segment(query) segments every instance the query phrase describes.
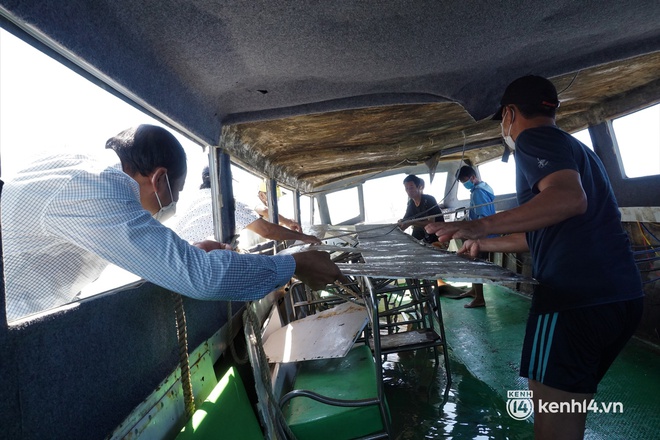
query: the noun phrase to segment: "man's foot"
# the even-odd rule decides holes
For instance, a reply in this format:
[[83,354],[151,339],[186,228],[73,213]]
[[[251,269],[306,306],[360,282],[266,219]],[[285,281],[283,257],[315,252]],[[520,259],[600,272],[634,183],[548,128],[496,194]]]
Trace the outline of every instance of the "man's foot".
[[485,300],[475,298],[470,302],[464,305],[465,308],[474,308],[485,307]]

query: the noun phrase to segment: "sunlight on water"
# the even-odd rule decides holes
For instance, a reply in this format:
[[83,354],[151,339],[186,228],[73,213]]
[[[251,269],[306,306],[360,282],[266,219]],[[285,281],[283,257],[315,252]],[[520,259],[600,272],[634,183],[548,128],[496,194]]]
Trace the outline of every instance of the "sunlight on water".
[[465,366],[451,359],[450,365],[452,372],[452,384],[447,395],[446,403],[443,404],[446,381],[443,364],[435,371],[432,353],[421,350],[417,352],[406,352],[389,356],[384,364],[384,375],[385,391],[392,416],[392,438],[398,440],[435,439],[533,439],[532,423],[522,421],[516,421],[509,417],[501,395],[471,375]]

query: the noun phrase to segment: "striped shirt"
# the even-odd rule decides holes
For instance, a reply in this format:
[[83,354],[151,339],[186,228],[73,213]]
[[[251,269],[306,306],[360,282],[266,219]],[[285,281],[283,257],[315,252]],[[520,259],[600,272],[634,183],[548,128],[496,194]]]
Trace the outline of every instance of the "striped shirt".
[[[87,156],[68,154],[40,159],[19,173],[4,186],[1,206],[8,321],[70,302],[83,287],[95,280],[110,262],[162,287],[196,299],[245,301],[258,299],[287,282],[295,271],[295,262],[291,256],[273,256],[244,255],[229,251],[206,252],[191,245],[154,219],[140,204],[139,187],[136,181],[122,171],[119,163],[112,166]],[[110,151],[115,163],[118,158]]]

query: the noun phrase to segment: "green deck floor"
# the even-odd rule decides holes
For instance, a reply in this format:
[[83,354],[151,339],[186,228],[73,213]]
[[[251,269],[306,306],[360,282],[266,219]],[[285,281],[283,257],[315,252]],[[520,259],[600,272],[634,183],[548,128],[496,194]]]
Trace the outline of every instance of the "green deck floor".
[[[482,434],[452,435],[463,438],[527,438],[531,431],[531,423],[515,421],[507,416],[505,408],[507,390],[526,389],[526,380],[517,376],[526,319],[530,303],[527,297],[500,286],[485,285],[486,308],[468,309],[463,307],[467,299],[458,300],[442,297],[442,305],[446,332],[456,379],[470,378],[471,383],[482,384],[486,428]],[[621,402],[624,413],[589,413],[585,439],[643,439],[660,438],[660,418],[656,415],[660,409],[660,357],[657,348],[633,338],[624,350],[601,383],[594,400],[599,404]],[[461,386],[453,386],[450,407],[471,397],[461,394]],[[487,426],[489,418],[499,427],[492,433]],[[458,415],[452,423],[460,423],[462,418]],[[516,431],[509,431],[503,426],[507,424]],[[447,434],[436,438],[447,438]]]

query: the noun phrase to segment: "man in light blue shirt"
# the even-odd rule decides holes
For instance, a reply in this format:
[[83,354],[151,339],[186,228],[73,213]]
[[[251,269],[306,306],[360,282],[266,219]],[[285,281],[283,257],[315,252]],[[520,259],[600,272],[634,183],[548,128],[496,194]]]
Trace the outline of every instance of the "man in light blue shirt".
[[[457,175],[457,179],[470,191],[470,208],[468,214],[468,220],[474,220],[495,214],[493,202],[495,197],[493,190],[489,185],[478,178],[474,169],[469,166],[462,166]],[[483,293],[483,284],[477,283],[473,283],[471,289],[459,296],[459,298],[473,297],[472,301],[463,306],[467,308],[485,307],[486,303]],[[479,256],[486,259],[487,253]]]
[[307,252],[286,256],[244,255],[229,251],[221,243],[205,241],[195,248],[161,223],[173,214],[187,174],[185,152],[176,138],[165,129],[150,124],[122,131],[105,144],[115,165],[88,156],[68,154],[39,159],[5,184],[2,197],[2,224],[8,321],[70,302],[83,287],[96,279],[110,262],[160,286],[189,297],[205,300],[256,300],[283,285],[294,275],[316,290],[339,278],[342,274],[326,252]]

